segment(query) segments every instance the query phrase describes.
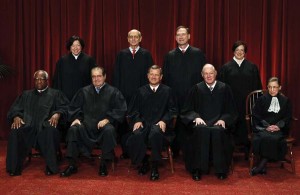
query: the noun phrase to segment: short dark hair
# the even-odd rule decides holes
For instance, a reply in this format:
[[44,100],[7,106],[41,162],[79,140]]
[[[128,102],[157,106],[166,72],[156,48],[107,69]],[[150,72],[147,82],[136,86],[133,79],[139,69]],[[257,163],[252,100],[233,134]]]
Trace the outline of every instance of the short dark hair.
[[106,75],[106,71],[105,71],[104,67],[98,66],[91,69],[91,74],[92,76],[92,72],[95,70],[101,70],[102,71],[102,75],[105,76]]
[[189,33],[190,35],[190,29],[188,27],[181,25],[176,28],[176,33],[177,35],[177,31],[182,28],[185,29],[186,29],[188,35]]
[[82,49],[84,49],[85,44],[83,39],[82,39],[78,36],[76,35],[71,36],[67,41],[66,44],[66,48],[69,52],[70,50],[70,48],[74,42],[74,41],[78,40],[80,43]]
[[234,52],[238,46],[239,47],[241,45],[245,46],[244,47],[244,52],[247,53],[247,43],[243,41],[239,40],[235,42],[232,47],[232,51]]
[[149,67],[148,72],[149,74],[150,70],[160,70],[160,75],[164,74],[162,72],[162,68],[160,66],[156,65],[151,65],[153,66]]

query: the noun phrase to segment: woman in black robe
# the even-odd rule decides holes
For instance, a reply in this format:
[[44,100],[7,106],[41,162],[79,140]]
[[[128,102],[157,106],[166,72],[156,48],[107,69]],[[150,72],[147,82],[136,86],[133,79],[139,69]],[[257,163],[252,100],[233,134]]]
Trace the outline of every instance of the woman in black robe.
[[255,90],[262,89],[262,86],[258,68],[255,64],[249,61],[245,57],[247,50],[247,43],[242,41],[238,41],[233,44],[232,49],[234,55],[233,59],[228,62],[220,68],[219,80],[226,83],[231,87],[233,94],[237,107],[239,113],[239,117],[235,127],[234,134],[235,145],[246,145],[245,152],[248,153],[248,147],[249,143],[247,135],[247,130],[245,118],[245,104],[247,96],[249,93]]
[[249,172],[252,176],[259,173],[264,174],[266,173],[266,163],[269,161],[276,161],[284,159],[285,155],[287,151],[287,144],[285,138],[288,133],[288,129],[291,118],[292,112],[291,106],[290,102],[288,98],[279,93],[281,87],[279,83],[278,78],[273,77],[268,80],[268,93],[258,98],[255,105],[253,109],[253,126],[254,130],[253,147],[253,151],[255,155],[259,155],[261,159],[257,167],[255,167]]

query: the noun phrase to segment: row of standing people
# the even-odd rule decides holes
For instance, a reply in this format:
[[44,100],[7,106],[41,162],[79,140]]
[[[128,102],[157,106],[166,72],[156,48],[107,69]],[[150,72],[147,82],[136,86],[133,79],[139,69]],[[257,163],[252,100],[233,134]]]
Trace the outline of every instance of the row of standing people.
[[[167,54],[163,68],[163,82],[173,89],[179,105],[179,113],[184,112],[182,110],[185,97],[191,87],[201,81],[201,77],[199,73],[206,62],[204,55],[200,50],[189,45],[190,34],[188,28],[181,26],[177,28],[175,38],[179,46]],[[148,68],[153,64],[153,61],[150,52],[138,46],[142,38],[140,31],[132,30],[128,33],[128,40],[130,47],[120,52],[117,57],[113,84],[123,93],[128,104],[135,90],[147,82],[146,76]],[[58,61],[54,78],[54,87],[61,89],[67,96],[70,101],[78,89],[74,89],[87,85],[90,79],[86,76],[90,69],[95,66],[95,62],[88,56],[82,52],[85,43],[78,37],[72,37],[66,47],[71,51],[69,55],[64,57]],[[231,86],[241,116],[239,120],[243,120],[242,116],[244,105],[239,107],[245,100],[246,95],[251,91],[255,89],[261,88],[261,84],[256,66],[245,59],[244,56],[247,51],[247,45],[243,42],[238,42],[233,45],[234,56],[233,60],[223,66],[220,72],[220,80],[223,80]],[[182,146],[183,152],[189,147],[187,135],[179,136],[188,132],[183,130],[186,126],[183,121],[184,117],[180,116],[177,121],[177,138],[185,138],[180,140],[176,146]],[[200,177],[200,172],[206,172],[206,168],[196,168],[187,162],[187,168],[192,174],[195,180]],[[68,167],[62,174],[69,175],[77,171],[75,160],[71,158],[70,163],[72,168]],[[220,179],[228,177],[226,168],[217,174]],[[98,123],[98,128],[105,127],[110,120],[105,120]],[[103,175],[107,175],[107,169],[99,167],[99,174]],[[76,77],[71,76],[74,64],[72,63],[79,63],[75,70]],[[83,131],[78,130],[73,130],[73,136],[68,135],[68,138],[73,137],[78,133]],[[47,165],[46,172],[57,172],[57,169],[51,169]],[[72,101],[78,103],[84,99],[85,95],[81,94],[81,99]],[[76,123],[74,119],[72,126],[75,126],[81,123],[80,118]],[[158,179],[157,170],[153,175],[152,179]],[[71,148],[69,156],[77,156]],[[246,129],[241,125],[241,129],[246,136]],[[111,148],[107,147],[110,154],[109,160],[112,157]],[[86,108],[92,116],[94,114],[91,109]],[[138,172],[143,174],[143,164]],[[236,134],[243,134],[235,127]],[[216,73],[214,67],[210,67],[211,72]],[[92,74],[92,81],[98,79],[97,75],[94,79]],[[115,145],[115,141],[111,140],[111,145]],[[186,153],[185,160],[190,159]],[[105,75],[102,69],[102,77]],[[7,170],[12,173],[16,171]],[[65,83],[69,84],[69,88]],[[202,71],[203,78],[205,78]]]

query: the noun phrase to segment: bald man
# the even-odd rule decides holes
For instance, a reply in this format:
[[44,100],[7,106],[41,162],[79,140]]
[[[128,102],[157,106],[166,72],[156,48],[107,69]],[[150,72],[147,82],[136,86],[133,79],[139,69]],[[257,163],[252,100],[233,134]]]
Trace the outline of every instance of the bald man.
[[209,172],[210,161],[212,161],[216,176],[221,180],[226,179],[231,160],[233,147],[231,141],[230,129],[235,123],[237,116],[236,108],[230,87],[224,83],[216,80],[217,72],[212,64],[205,64],[201,73],[204,80],[192,87],[190,91],[182,111],[182,121],[187,125],[189,130],[191,133],[191,143],[189,152],[186,156],[185,160],[186,166],[192,174],[192,178],[197,181],[201,179],[201,174]]

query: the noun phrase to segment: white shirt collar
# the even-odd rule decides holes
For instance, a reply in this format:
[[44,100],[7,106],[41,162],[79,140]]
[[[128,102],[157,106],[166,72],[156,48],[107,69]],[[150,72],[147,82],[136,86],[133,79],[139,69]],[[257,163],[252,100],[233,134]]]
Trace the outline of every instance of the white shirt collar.
[[[137,52],[140,48],[140,46],[139,46],[135,48],[135,53],[137,53]],[[133,50],[130,46],[129,49],[131,52],[132,54],[133,52]]]
[[236,62],[240,67],[241,65],[245,58],[244,58],[241,60],[237,59],[234,55],[233,60],[236,61]]
[[183,49],[179,47],[178,47],[182,52],[182,50],[186,51],[188,49],[189,45],[189,44]]
[[48,85],[47,87],[41,90],[36,90],[40,93],[41,93],[48,89]]
[[206,82],[206,84],[209,89],[212,87],[212,91],[213,90],[217,82],[216,80],[212,85],[208,85]]
[[151,86],[149,83],[149,85],[152,91],[154,88],[156,92],[159,86],[159,84],[156,86]]

